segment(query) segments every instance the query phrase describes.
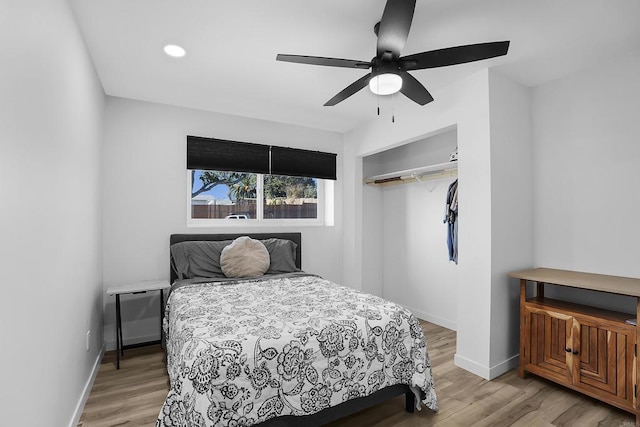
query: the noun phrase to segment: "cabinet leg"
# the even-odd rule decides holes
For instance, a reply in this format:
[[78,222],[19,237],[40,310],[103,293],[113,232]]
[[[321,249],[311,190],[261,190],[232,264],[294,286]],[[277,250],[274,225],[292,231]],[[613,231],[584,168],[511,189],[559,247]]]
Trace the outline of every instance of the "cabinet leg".
[[525,379],[527,376],[524,368],[526,361],[525,354],[529,338],[527,320],[527,316],[525,307],[526,301],[526,287],[527,281],[524,279],[520,279],[520,317],[521,315],[520,324],[520,341],[519,358],[518,375],[521,379]]
[[[636,352],[635,363],[636,365],[633,370],[633,374],[627,374],[629,375],[634,375],[633,382],[637,387],[639,383],[638,380],[640,377],[640,357],[637,356],[637,346],[640,345],[640,321],[640,301],[640,297],[636,297],[636,323],[635,346]],[[636,426],[640,427],[640,402],[638,401],[637,392],[634,396],[634,402],[636,410]]]
[[120,362],[120,358],[123,344],[122,341],[121,324],[120,301],[120,294],[116,294],[116,355],[117,359],[116,364],[116,368],[119,369]]
[[527,372],[522,368],[518,368],[518,374],[519,378],[524,379],[528,378],[527,377]]

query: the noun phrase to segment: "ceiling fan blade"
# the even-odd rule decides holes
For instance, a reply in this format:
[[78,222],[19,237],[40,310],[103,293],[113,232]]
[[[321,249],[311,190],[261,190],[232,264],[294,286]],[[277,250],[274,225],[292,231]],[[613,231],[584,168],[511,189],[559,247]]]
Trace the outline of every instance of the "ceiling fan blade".
[[403,82],[401,87],[400,92],[415,102],[421,105],[424,105],[434,100],[432,96],[426,88],[416,79],[412,75],[405,71],[401,71],[398,73],[401,77]]
[[440,67],[465,63],[501,56],[507,53],[510,41],[500,41],[459,46],[435,50],[406,56],[399,59],[400,68],[404,70],[416,70]]
[[377,32],[378,37],[377,44],[377,57],[379,58],[386,52],[392,53],[392,59],[396,59],[400,57],[401,52],[405,45],[410,29],[415,8],[416,0],[387,0],[387,2]]
[[324,106],[333,106],[344,100],[357,92],[367,86],[371,76],[369,73],[348,86],[324,104]]
[[367,69],[371,67],[371,63],[366,61],[362,61],[346,59],[331,58],[311,56],[278,54],[276,60],[280,61],[316,65],[352,68]]

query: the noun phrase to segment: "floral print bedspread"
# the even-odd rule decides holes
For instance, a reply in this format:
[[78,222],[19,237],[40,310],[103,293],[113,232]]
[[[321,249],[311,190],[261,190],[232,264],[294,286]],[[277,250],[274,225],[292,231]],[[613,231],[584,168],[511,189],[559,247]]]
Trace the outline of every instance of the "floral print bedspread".
[[423,391],[423,403],[432,410],[437,410],[437,401],[426,343],[421,326],[409,310],[381,298],[338,285],[318,277],[305,276],[256,280],[227,284],[213,283],[193,284],[173,290],[167,303],[164,330],[166,335],[167,357],[170,389],[155,426],[250,426],[281,415],[308,415],[351,399],[369,395],[382,388],[399,383],[408,384]]

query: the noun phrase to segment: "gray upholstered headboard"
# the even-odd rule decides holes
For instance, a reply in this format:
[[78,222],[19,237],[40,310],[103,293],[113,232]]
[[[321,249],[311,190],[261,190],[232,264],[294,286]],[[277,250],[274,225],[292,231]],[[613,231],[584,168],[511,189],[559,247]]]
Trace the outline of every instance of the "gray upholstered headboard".
[[[297,232],[286,232],[284,233],[249,233],[227,234],[174,234],[170,235],[170,246],[176,243],[187,241],[209,241],[232,240],[242,236],[248,236],[254,239],[262,240],[272,238],[286,239],[292,241],[297,244],[295,266],[302,270],[301,257],[301,233]],[[173,283],[177,279],[177,275],[172,266],[171,259],[170,262],[170,283]]]

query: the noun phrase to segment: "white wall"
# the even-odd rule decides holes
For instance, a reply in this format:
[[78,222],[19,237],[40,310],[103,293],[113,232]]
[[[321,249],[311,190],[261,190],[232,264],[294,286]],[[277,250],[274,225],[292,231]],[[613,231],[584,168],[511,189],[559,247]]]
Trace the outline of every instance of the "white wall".
[[519,281],[508,279],[508,272],[531,268],[533,261],[533,195],[530,90],[495,72],[491,72],[489,81],[490,91],[491,158],[491,257],[492,261],[491,322],[492,327],[491,338],[490,369],[492,378],[516,366],[519,352]]
[[[0,254],[4,282],[0,311],[0,376],[2,385],[0,392],[1,424],[8,426],[71,426],[81,411],[80,403],[93,371],[102,354],[101,215],[101,155],[104,95],[69,6],[65,0],[3,0],[0,4],[0,132]],[[86,333],[91,330],[90,351],[85,350]]]
[[368,156],[363,159],[363,173],[368,177],[375,175],[398,172],[430,165],[449,162],[450,153],[455,150],[457,143],[457,135],[455,129],[451,129],[408,144],[403,145]]
[[[345,258],[351,264],[361,266],[361,270],[344,270],[345,281],[365,289],[362,279],[373,266],[369,258],[363,256],[368,236],[378,231],[370,227],[381,220],[358,221],[350,215],[380,215],[384,213],[363,210],[369,195],[358,183],[362,181],[362,157],[456,127],[459,153],[458,169],[459,185],[459,262],[457,267],[456,304],[457,347],[454,363],[485,378],[492,378],[508,370],[516,363],[517,345],[517,301],[513,301],[517,291],[511,287],[505,273],[532,263],[531,215],[525,214],[531,205],[531,183],[530,150],[528,89],[488,70],[483,70],[435,93],[435,102],[421,108],[414,107],[396,113],[396,124],[379,121],[372,122],[345,135]],[[413,230],[405,230],[405,257],[413,248]],[[511,209],[522,216],[511,219],[504,213]],[[513,189],[521,190],[522,194],[514,199],[510,198]],[[418,295],[417,290],[403,297],[404,302]],[[510,204],[514,201],[521,204],[513,210]],[[512,178],[514,170],[519,174]]]
[[345,195],[344,199],[345,225],[345,282],[362,289],[364,272],[372,267],[370,259],[363,257],[365,236],[380,231],[366,228],[369,224],[359,220],[365,215],[380,215],[375,212],[363,212],[362,157],[426,137],[457,126],[459,151],[459,176],[460,188],[459,199],[461,204],[459,234],[459,253],[456,320],[458,332],[456,363],[483,375],[488,375],[489,365],[491,280],[490,144],[488,71],[484,70],[433,94],[437,101],[420,108],[413,107],[400,111],[396,110],[396,122],[374,121],[345,135]]
[[[385,250],[384,252],[386,241],[384,232],[385,228],[385,216],[382,212],[384,204],[383,193],[380,188],[366,185],[363,189],[363,197],[361,207],[363,214],[361,218],[362,228],[368,232],[362,235],[361,247],[362,259],[366,260],[366,268],[362,268],[361,286],[361,290],[365,292],[384,297]],[[394,254],[393,259],[395,260],[397,254]],[[380,214],[370,214],[375,212]]]
[[457,304],[458,270],[456,264],[449,261],[447,246],[447,225],[443,222],[444,208],[448,187],[455,178],[446,178],[417,183],[391,186],[381,190],[383,195],[382,207],[384,222],[383,234],[384,298],[398,303],[412,310],[414,314],[420,318],[453,330],[457,330]]
[[459,235],[458,240],[459,254],[458,265],[457,350],[453,360],[456,365],[486,378],[490,378],[490,350],[492,329],[491,318],[491,226],[491,143],[490,139],[488,69],[475,75],[474,85],[466,89],[461,89],[461,96],[454,98],[458,108],[459,188]]
[[[640,180],[640,145],[636,144],[639,130],[636,101],[640,93],[640,53],[635,51],[620,59],[530,90],[494,72],[478,73],[435,94],[436,101],[415,113],[404,111],[395,115],[406,119],[394,126],[388,123],[374,122],[346,134],[345,159],[355,166],[350,177],[345,166],[346,181],[355,185],[345,191],[345,257],[360,270],[344,271],[345,279],[363,288],[362,278],[370,265],[359,246],[373,230],[369,227],[376,220],[358,221],[358,216],[370,214],[363,211],[362,167],[358,168],[361,157],[414,140],[420,136],[457,124],[459,145],[460,219],[460,248],[458,294],[458,342],[455,363],[486,378],[492,378],[515,364],[517,351],[517,283],[506,279],[506,272],[532,265],[635,277],[640,276],[635,239],[640,235],[638,187]],[[632,313],[635,309],[633,299],[553,288],[546,292],[551,295]]]
[[[251,228],[250,232],[281,231],[302,231],[302,264],[305,271],[318,274],[337,283],[342,283],[342,138],[340,134],[271,122],[111,97],[107,97],[104,161],[104,286],[130,281],[169,278],[169,235],[175,233],[243,232],[247,229],[231,228],[187,228],[186,135],[194,135],[326,151],[338,153],[338,179],[335,183],[336,214],[334,227],[319,226],[275,228]],[[137,297],[123,298],[123,315],[125,342],[157,337],[159,333],[158,319],[159,313],[158,298]],[[113,297],[105,303],[105,336],[110,347],[115,345],[113,326],[115,314]]]
[[[640,175],[640,125],[638,103],[640,96],[640,51],[635,51],[622,58],[592,69],[538,87],[533,90],[534,194],[535,264],[540,266],[640,278],[637,241],[640,236],[640,199],[639,195]],[[576,301],[613,308],[620,311],[635,312],[635,303],[630,299],[592,293],[567,290],[563,293]]]

